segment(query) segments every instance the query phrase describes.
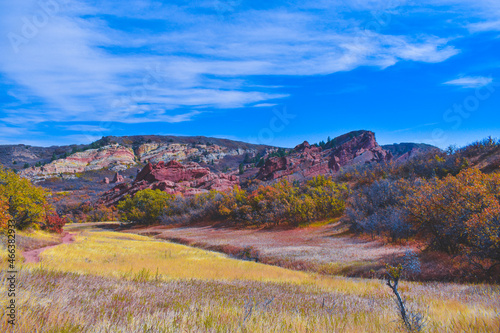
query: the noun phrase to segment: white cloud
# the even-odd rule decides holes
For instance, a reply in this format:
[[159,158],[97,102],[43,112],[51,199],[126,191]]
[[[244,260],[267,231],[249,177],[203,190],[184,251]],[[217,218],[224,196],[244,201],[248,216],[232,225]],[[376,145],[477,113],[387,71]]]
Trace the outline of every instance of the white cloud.
[[[290,2],[286,10],[279,7],[265,10],[243,9],[242,2],[199,1],[192,5],[186,1],[165,4],[149,1],[90,3],[61,0],[56,0],[59,8],[31,37],[25,38],[17,53],[7,38],[1,39],[0,71],[16,85],[10,94],[24,103],[20,108],[5,108],[1,120],[9,124],[34,123],[45,121],[114,121],[128,123],[159,121],[166,122],[192,121],[204,108],[238,108],[246,106],[275,104],[275,100],[286,98],[288,94],[275,92],[276,87],[267,87],[252,82],[254,75],[322,75],[351,70],[361,66],[388,67],[401,61],[440,62],[460,52],[449,44],[449,39],[423,35],[390,35],[363,31],[362,19],[342,18],[341,10],[346,11],[345,3],[319,2],[313,6],[323,8],[321,12],[303,10],[311,5]],[[43,14],[36,0],[6,1],[0,11],[0,29],[3,34],[12,33],[22,36],[26,20],[33,23],[33,16]],[[153,28],[149,22],[144,29],[129,29],[126,21],[118,28],[104,18],[104,14],[120,19],[133,18],[158,20]],[[349,10],[359,10],[374,9],[393,10],[384,4],[374,1],[357,1]],[[179,114],[178,109],[187,110]]]
[[252,107],[257,107],[261,108],[266,107],[273,107],[278,105],[279,104],[267,103],[259,103],[261,104],[257,104]]
[[70,125],[65,127],[65,130],[79,132],[102,132],[109,131],[109,128],[105,128],[100,126],[90,125]]
[[473,77],[463,77],[445,82],[442,84],[458,86],[464,88],[479,88],[490,84],[494,80],[490,77],[484,77],[477,76]]

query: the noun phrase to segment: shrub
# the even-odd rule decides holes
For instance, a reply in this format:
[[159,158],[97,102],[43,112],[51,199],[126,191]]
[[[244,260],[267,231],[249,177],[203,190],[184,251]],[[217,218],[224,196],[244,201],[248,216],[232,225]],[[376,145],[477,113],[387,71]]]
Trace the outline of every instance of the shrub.
[[430,244],[433,248],[441,250],[451,254],[464,254],[490,260],[496,265],[500,263],[500,174],[493,174],[487,175],[476,169],[470,169],[462,172],[456,177],[450,175],[444,179],[422,180],[418,186],[412,187],[405,201],[410,220],[420,231],[427,235],[431,236]]
[[385,235],[390,237],[393,242],[403,238],[408,238],[414,235],[415,231],[411,224],[405,218],[406,212],[403,203],[405,193],[401,182],[386,180],[379,180],[370,185],[358,190],[356,194],[351,199],[351,204],[347,212],[351,225],[351,231],[367,233],[373,235]]
[[64,226],[68,219],[60,217],[57,213],[53,212],[46,215],[46,222],[44,226],[43,225],[43,229],[48,231],[58,233],[62,233],[63,229]]
[[12,218],[15,222],[16,229],[24,229],[31,226],[42,227],[46,220],[46,211],[51,208],[47,201],[49,195],[48,191],[40,187],[32,185],[28,179],[22,178],[11,171],[4,169],[0,167],[0,206],[3,206],[1,219]]
[[165,224],[189,223],[204,220],[215,220],[242,223],[249,225],[288,224],[296,225],[324,218],[338,217],[343,214],[348,191],[345,186],[336,184],[332,179],[320,176],[301,186],[284,180],[273,185],[260,186],[248,192],[237,187],[228,193],[211,192],[187,198],[180,196],[170,195],[160,191],[145,190],[137,192],[134,198],[128,198],[119,203],[118,208],[123,218],[129,221],[149,224],[159,220]]
[[145,189],[136,193],[133,199],[129,197],[119,203],[117,207],[121,217],[126,221],[144,224],[152,224],[158,222],[160,216],[162,216],[168,208],[175,196],[158,190]]

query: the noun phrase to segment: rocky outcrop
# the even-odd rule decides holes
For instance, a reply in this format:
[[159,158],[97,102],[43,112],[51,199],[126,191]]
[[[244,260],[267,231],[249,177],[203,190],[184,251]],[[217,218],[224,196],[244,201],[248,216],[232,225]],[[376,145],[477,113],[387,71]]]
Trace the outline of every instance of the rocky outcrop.
[[385,161],[391,159],[392,155],[379,146],[375,139],[374,133],[367,131],[357,131],[343,135],[332,140],[326,145],[324,149],[316,146],[312,146],[306,141],[296,146],[287,157],[273,157],[268,159],[257,175],[257,178],[264,181],[276,180],[285,177],[290,180],[302,180],[311,178],[320,175],[328,175],[337,172],[343,167],[351,165]]
[[258,152],[254,149],[243,149],[241,148],[231,149],[217,145],[197,144],[165,143],[146,143],[139,146],[136,151],[137,156],[140,161],[147,161],[153,163],[157,163],[161,161],[168,162],[173,160],[180,161],[194,160],[200,162],[209,163],[220,160],[228,156],[242,156],[246,154],[254,155]]
[[[98,146],[99,148],[86,150],[74,153],[67,157],[57,158],[56,149],[53,149],[54,154],[51,158],[56,158],[53,162],[44,161],[45,165],[38,167],[32,167],[19,171],[22,176],[37,181],[65,174],[70,174],[86,172],[103,169],[108,169],[114,171],[121,171],[140,162],[149,162],[153,163],[168,162],[175,160],[185,162],[190,161],[209,164],[222,171],[226,166],[237,167],[246,156],[256,156],[259,152],[255,147],[265,151],[264,147],[235,142],[227,147],[209,142],[205,143],[145,142],[136,143],[132,141],[123,139],[118,143],[110,143],[106,140],[95,143],[91,146]],[[37,155],[22,147],[12,147],[9,151],[11,161],[22,161],[28,158],[37,159]],[[104,141],[109,144],[99,147]],[[67,156],[66,150],[61,156]],[[239,145],[245,148],[237,147]]]
[[379,162],[392,159],[392,155],[379,146],[375,139],[374,132],[364,131],[353,137],[351,132],[333,140],[341,143],[331,148],[329,164],[330,168],[336,171],[340,170],[340,167],[357,164],[364,164],[374,162]]
[[427,153],[432,152],[439,153],[440,149],[432,145],[417,143],[401,143],[397,144],[385,145],[381,147],[392,154],[395,161],[402,162],[406,161],[416,156]]
[[112,182],[115,183],[120,183],[124,181],[124,177],[117,172],[114,176]]
[[137,174],[136,178],[132,184],[122,183],[107,192],[98,200],[97,204],[114,205],[126,195],[133,195],[139,191],[149,188],[154,190],[157,189],[172,194],[181,194],[186,196],[205,193],[211,190],[226,192],[239,185],[239,177],[234,175],[220,174],[213,173],[207,168],[202,167],[198,164],[193,162],[182,164],[176,161],[172,161],[165,163],[162,161],[155,164],[149,163]]
[[133,149],[117,145],[111,145],[95,149],[89,149],[82,152],[77,152],[63,159],[59,159],[40,167],[33,167],[22,170],[20,174],[25,177],[32,179],[41,179],[48,178],[68,173],[78,173],[102,169],[106,168],[115,171],[125,170],[130,166],[136,164]]

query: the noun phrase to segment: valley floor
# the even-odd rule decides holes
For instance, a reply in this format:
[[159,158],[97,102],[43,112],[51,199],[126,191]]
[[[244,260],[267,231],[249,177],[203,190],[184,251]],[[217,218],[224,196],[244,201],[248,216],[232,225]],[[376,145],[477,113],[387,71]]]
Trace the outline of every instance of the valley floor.
[[[74,242],[53,247],[42,252],[40,263],[24,263],[18,270],[18,325],[14,331],[7,326],[5,312],[0,314],[0,331],[11,332],[337,332],[394,332],[401,331],[394,301],[389,289],[379,280],[345,278],[295,271],[254,262],[233,259],[223,254],[171,243],[144,236],[101,230],[92,225],[68,226],[67,230],[76,233]],[[500,287],[489,285],[402,282],[400,289],[411,310],[422,314],[426,320],[425,332],[496,332],[500,326]],[[7,286],[5,282],[0,285],[0,294],[5,295]],[[6,271],[4,266],[1,273],[4,282]]]
[[160,226],[134,229],[126,232],[131,232],[151,236],[157,239],[163,239],[197,247],[214,250],[231,254],[239,249],[251,247],[259,252],[259,261],[265,263],[272,264],[287,268],[325,273],[335,275],[359,275],[366,274],[371,270],[378,270],[384,267],[384,263],[391,262],[394,258],[402,256],[407,248],[399,246],[392,246],[373,240],[363,240],[348,233],[345,227],[338,223],[325,223],[302,228],[286,229],[252,229],[218,228],[209,226],[197,227],[168,227]]

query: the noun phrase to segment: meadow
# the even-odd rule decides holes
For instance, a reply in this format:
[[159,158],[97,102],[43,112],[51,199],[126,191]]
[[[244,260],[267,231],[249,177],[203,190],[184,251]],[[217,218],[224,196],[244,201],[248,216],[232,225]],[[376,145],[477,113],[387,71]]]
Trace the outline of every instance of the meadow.
[[[100,230],[91,226],[74,228],[70,224],[66,229],[77,233],[74,243],[60,245],[42,252],[40,263],[25,263],[19,267],[18,324],[15,331],[9,329],[3,312],[0,325],[0,331],[11,332],[390,332],[405,331],[401,326],[392,294],[382,280],[357,279],[300,272],[254,262],[237,260],[222,254],[171,243],[139,235]],[[411,310],[423,314],[426,323],[424,332],[496,332],[500,327],[500,290],[498,286],[482,284],[420,283],[402,281],[400,290]],[[6,284],[3,275],[0,293],[5,294]]]

